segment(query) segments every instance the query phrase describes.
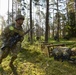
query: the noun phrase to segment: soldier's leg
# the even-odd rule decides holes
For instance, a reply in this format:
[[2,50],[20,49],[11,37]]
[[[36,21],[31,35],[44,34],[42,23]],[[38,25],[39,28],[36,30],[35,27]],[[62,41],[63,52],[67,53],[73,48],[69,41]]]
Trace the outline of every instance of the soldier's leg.
[[2,60],[8,56],[9,52],[8,48],[6,48],[6,49],[2,51],[1,49],[0,52],[0,65],[2,62]]
[[12,66],[14,61],[16,60],[17,56],[21,49],[21,43],[17,43],[13,48],[11,51],[12,56],[9,66],[10,64],[10,68]]
[[12,56],[9,66],[12,67],[14,61],[16,60],[17,56],[17,55],[13,56]]

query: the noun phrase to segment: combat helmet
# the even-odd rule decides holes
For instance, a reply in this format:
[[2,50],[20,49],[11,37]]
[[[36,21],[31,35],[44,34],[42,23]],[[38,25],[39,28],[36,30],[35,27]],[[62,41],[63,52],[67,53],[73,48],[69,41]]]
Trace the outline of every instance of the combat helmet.
[[16,16],[15,21],[20,20],[18,19],[23,19],[24,21],[24,16],[20,14]]

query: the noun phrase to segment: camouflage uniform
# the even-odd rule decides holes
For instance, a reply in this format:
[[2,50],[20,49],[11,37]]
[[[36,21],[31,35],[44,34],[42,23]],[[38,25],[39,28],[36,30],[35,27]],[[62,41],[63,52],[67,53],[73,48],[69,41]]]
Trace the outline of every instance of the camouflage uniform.
[[[22,37],[20,41],[18,42],[16,42],[18,43],[13,46],[11,47],[13,48],[6,48],[5,50],[1,51],[3,50],[0,50],[1,55],[0,53],[0,64],[4,58],[6,58],[9,53],[12,55],[11,61],[10,64],[14,63],[13,62],[17,57],[18,52],[21,50],[21,43],[23,39],[23,37]],[[12,24],[6,27],[2,33],[1,37],[2,36],[1,40],[2,38],[3,43],[7,42],[9,38],[13,36],[15,33],[19,33],[20,36],[24,36],[23,35],[24,33],[24,32],[21,26],[19,27],[20,28],[16,27],[15,23]]]

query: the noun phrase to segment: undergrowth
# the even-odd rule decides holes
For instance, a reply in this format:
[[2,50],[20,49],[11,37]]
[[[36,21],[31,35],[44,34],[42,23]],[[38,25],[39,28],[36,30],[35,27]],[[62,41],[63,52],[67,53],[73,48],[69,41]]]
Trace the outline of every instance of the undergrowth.
[[[31,45],[27,43],[23,43],[22,46],[22,50],[21,51],[18,55],[18,57],[14,63],[14,65],[16,68],[16,70],[14,71],[16,71],[18,75],[76,75],[76,64],[72,64],[67,61],[65,61],[63,62],[54,60],[53,57],[50,57],[50,58],[44,54],[40,47],[40,44],[35,44]],[[9,61],[10,63],[11,56],[10,55],[6,58],[5,58],[0,66],[0,75],[16,75],[9,66]]]

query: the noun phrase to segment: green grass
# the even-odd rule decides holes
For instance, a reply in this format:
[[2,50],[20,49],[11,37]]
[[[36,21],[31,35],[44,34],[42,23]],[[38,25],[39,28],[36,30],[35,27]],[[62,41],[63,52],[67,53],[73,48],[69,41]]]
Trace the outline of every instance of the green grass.
[[[40,44],[37,43],[33,45],[29,45],[28,43],[23,43],[22,46],[22,51],[18,54],[18,58],[17,59],[14,63],[15,67],[16,65],[18,75],[76,75],[76,64],[69,63],[68,61],[60,62],[62,61],[55,61],[52,56],[51,58],[50,58],[43,53],[40,47]],[[0,66],[0,75],[14,75],[13,72],[9,66],[9,64],[11,57],[9,56],[6,58],[5,58]],[[68,45],[69,44],[73,44],[75,42],[71,42],[67,41]],[[66,42],[66,41],[62,41],[59,43],[63,43]],[[54,41],[53,41],[53,43],[58,43]]]

